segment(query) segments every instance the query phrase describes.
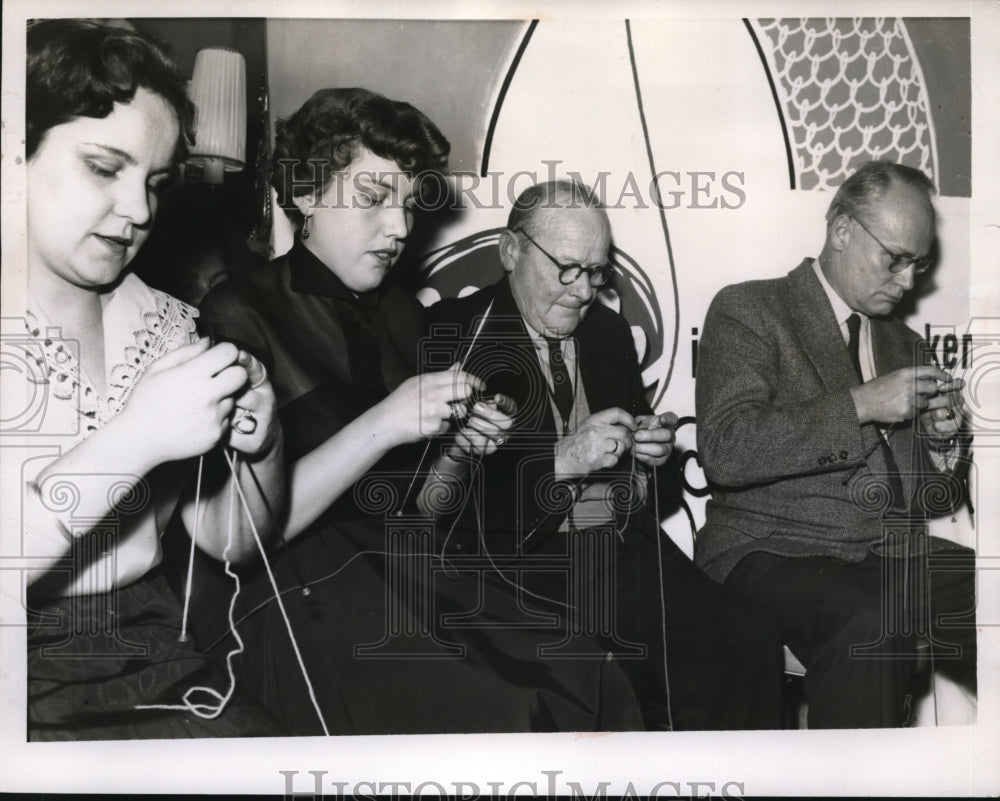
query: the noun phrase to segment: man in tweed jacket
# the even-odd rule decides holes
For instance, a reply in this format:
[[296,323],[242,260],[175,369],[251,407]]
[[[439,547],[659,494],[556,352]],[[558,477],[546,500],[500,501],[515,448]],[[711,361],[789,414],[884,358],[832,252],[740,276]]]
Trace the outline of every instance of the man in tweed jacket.
[[[700,455],[714,493],[696,547],[696,560],[714,579],[777,614],[787,644],[807,667],[805,683],[811,727],[897,726],[904,722],[906,696],[921,648],[930,643],[937,664],[952,668],[965,686],[975,686],[974,552],[926,534],[926,517],[949,510],[961,501],[968,442],[963,435],[962,384],[924,358],[917,335],[891,314],[932,261],[936,227],[931,182],[920,171],[890,163],[873,161],[842,184],[828,210],[826,241],[818,260],[808,259],[782,279],[745,282],[722,289],[709,308],[700,346],[696,392]],[[953,615],[945,630],[936,626],[942,614]],[[930,610],[921,602],[930,587]]]

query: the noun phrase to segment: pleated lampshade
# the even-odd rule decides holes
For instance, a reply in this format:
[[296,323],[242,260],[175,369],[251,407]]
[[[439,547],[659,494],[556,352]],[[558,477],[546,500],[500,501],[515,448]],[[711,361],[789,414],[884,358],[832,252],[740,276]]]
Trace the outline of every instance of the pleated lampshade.
[[244,169],[246,148],[246,70],[244,57],[236,51],[220,48],[206,48],[198,51],[196,55],[193,76],[189,85],[188,93],[197,110],[195,128],[195,142],[188,159],[189,163],[203,166],[205,183],[221,184],[223,180],[223,171],[234,172]]

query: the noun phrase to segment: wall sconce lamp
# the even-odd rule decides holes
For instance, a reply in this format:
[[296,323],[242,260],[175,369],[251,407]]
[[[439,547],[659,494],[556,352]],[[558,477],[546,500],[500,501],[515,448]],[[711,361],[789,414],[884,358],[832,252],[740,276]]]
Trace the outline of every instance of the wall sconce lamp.
[[236,51],[222,48],[207,48],[197,51],[192,78],[187,91],[196,108],[195,141],[187,160],[189,164],[202,166],[204,183],[218,185],[223,183],[224,172],[238,172],[245,166],[247,120],[246,115],[246,72],[244,56]]

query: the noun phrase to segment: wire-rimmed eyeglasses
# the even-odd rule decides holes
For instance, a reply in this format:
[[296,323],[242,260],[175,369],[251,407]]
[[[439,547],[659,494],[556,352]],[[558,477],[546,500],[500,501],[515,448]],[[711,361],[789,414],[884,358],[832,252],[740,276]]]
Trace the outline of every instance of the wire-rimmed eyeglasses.
[[559,269],[559,280],[562,285],[569,285],[575,282],[581,274],[586,274],[590,287],[599,288],[607,284],[613,273],[613,269],[609,263],[595,267],[585,267],[578,263],[563,264],[550,254],[523,229],[514,229],[513,233],[521,233]]
[[854,215],[849,215],[882,249],[892,259],[889,265],[890,272],[899,273],[913,265],[915,275],[920,275],[929,270],[933,263],[935,257],[930,253],[921,257],[913,256],[909,254],[896,252],[890,249],[877,237]]

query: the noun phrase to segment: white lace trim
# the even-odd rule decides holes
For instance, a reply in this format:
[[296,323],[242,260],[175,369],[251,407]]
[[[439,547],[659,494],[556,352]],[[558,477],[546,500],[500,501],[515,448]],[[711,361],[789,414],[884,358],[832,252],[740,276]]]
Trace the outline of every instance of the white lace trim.
[[[59,339],[41,335],[43,326],[31,309],[26,311],[25,323],[30,335],[41,343],[41,355],[34,358],[41,371],[41,382],[49,385],[52,397],[60,401],[75,402],[80,424],[77,441],[83,440],[119,413],[124,407],[133,388],[148,367],[159,358],[196,338],[196,309],[165,293],[148,287],[136,278],[132,284],[127,279],[116,292],[121,294],[108,303],[124,302],[135,306],[136,326],[129,334],[116,336],[116,332],[106,330],[104,335],[113,341],[122,340],[120,359],[108,369],[107,398],[101,397],[85,374],[81,373],[77,359],[65,342]],[[151,298],[156,309],[143,311]]]

